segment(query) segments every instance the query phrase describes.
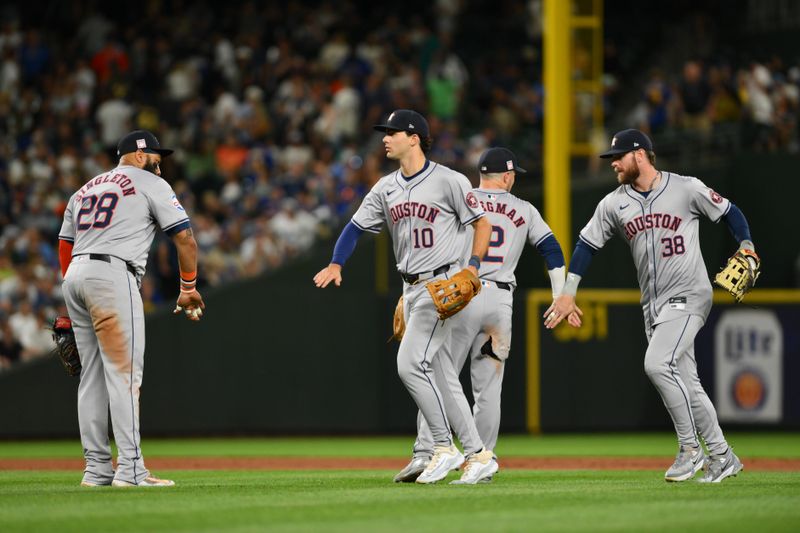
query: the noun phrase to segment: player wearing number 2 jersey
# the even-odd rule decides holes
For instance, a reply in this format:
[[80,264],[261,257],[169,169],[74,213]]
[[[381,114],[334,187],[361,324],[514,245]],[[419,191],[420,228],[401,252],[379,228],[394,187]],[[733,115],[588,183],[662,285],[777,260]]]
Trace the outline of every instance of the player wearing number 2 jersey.
[[[139,395],[142,382],[145,339],[143,307],[139,287],[156,226],[171,236],[176,245],[181,273],[181,289],[177,310],[185,310],[189,320],[199,320],[204,304],[201,295],[195,290],[197,251],[188,216],[167,182],[160,178],[160,160],[173,151],[161,148],[155,135],[138,129],[122,138],[118,144],[119,166],[90,180],[69,199],[59,235],[59,253],[64,282],[62,287],[82,363],[78,393],[78,418],[86,465],[81,485],[91,487],[104,485],[153,487],[175,485],[172,481],[155,478],[145,467],[140,446]],[[113,468],[108,432],[109,409],[118,453],[117,469]]]
[[433,458],[425,471],[415,480],[419,483],[436,483],[463,462],[464,457],[454,445],[446,413],[448,399],[437,386],[431,366],[449,337],[453,319],[440,320],[432,298],[426,287],[426,282],[439,278],[449,278],[460,270],[466,225],[472,225],[475,229],[468,269],[476,275],[489,241],[490,227],[466,177],[461,174],[427,159],[425,154],[430,146],[428,123],[422,116],[412,110],[397,110],[390,115],[386,123],[374,128],[385,133],[383,140],[387,157],[399,162],[401,168],[380,179],[370,191],[337,241],[331,263],[314,277],[315,285],[323,289],[332,281],[338,286],[341,281],[341,268],[354,249],[358,237],[365,231],[378,233],[385,223],[392,238],[397,268],[404,282],[403,289],[406,323],[406,332],[401,341],[397,357],[398,374],[430,427],[435,445]]
[[[672,419],[678,438],[679,450],[674,463],[665,474],[666,481],[683,481],[691,478],[705,465],[704,482],[718,482],[741,471],[743,466],[728,444],[718,423],[716,412],[698,377],[694,349],[694,338],[704,323],[711,307],[712,289],[700,250],[699,217],[704,216],[714,221],[724,220],[741,248],[754,251],[747,222],[740,209],[695,178],[657,170],[651,139],[638,130],[624,130],[614,136],[611,149],[600,156],[609,159],[621,185],[601,201],[589,223],[582,230],[570,265],[564,292],[545,313],[547,327],[552,328],[572,313],[578,284],[591,258],[615,233],[628,242],[637,269],[648,344],[644,364],[646,373],[658,391]],[[711,456],[706,461],[701,445],[702,438]]]

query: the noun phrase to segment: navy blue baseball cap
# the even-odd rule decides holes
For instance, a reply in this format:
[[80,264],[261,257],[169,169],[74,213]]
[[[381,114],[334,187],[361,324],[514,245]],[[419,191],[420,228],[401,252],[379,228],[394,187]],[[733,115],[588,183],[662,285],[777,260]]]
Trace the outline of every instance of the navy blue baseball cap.
[[617,155],[640,149],[644,149],[647,151],[653,151],[653,145],[651,139],[644,133],[635,129],[626,129],[615,134],[611,143],[611,149],[599,155],[602,158],[610,158]]
[[423,138],[429,136],[429,126],[427,120],[420,114],[415,111],[406,109],[398,109],[390,114],[385,124],[372,126],[375,130],[384,132],[393,131],[404,131],[410,134],[416,134]]
[[120,156],[130,153],[135,152],[140,149],[146,153],[158,154],[165,157],[173,153],[173,150],[169,149],[161,148],[158,139],[150,132],[146,130],[136,130],[127,134],[118,142],[117,155]]
[[506,148],[498,147],[494,147],[485,151],[481,156],[478,165],[480,173],[501,173],[510,171],[514,171],[518,173],[526,173],[526,170],[520,167],[515,156],[512,151]]

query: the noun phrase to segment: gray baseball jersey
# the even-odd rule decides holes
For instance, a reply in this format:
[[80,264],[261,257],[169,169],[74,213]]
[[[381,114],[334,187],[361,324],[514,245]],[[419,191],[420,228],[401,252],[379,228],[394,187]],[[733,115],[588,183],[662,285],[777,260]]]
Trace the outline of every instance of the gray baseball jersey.
[[699,234],[699,216],[704,215],[716,223],[730,209],[730,202],[695,178],[662,171],[662,177],[657,188],[645,196],[626,185],[619,186],[600,202],[591,220],[580,232],[580,238],[595,249],[601,248],[615,232],[628,242],[636,265],[642,295],[641,300],[647,327],[687,314],[697,314],[705,319],[710,311],[712,290],[700,249]]
[[398,272],[412,274],[432,271],[444,265],[459,263],[462,259],[462,243],[464,227],[484,215],[466,177],[442,165],[429,161],[427,167],[411,179],[405,179],[399,170],[381,178],[366,196],[352,219],[353,223],[362,230],[379,233],[384,222],[392,237]]
[[[428,160],[421,171],[406,180],[399,170],[382,178],[367,195],[351,221],[358,227],[376,234],[385,222],[392,237],[398,272],[420,276],[414,283],[404,282],[403,296],[406,331],[399,346],[397,358],[398,374],[430,427],[433,440],[439,446],[453,446],[452,435],[446,412],[455,408],[455,402],[463,398],[463,390],[451,391],[461,398],[454,398],[449,390],[442,391],[437,385],[432,367],[441,347],[449,341],[452,320],[441,320],[424,282],[436,277],[450,277],[461,268],[465,227],[484,215],[466,177],[448,168]],[[475,449],[467,452],[480,451],[483,443],[474,443]]]
[[526,241],[535,247],[553,233],[538,211],[531,203],[521,199],[506,191],[474,189],[481,207],[485,210],[492,225],[492,231],[488,252],[482,261],[479,274],[481,279],[503,282],[516,286],[515,270]]
[[[86,463],[83,482],[92,485],[109,485],[115,480],[136,485],[149,476],[141,453],[139,425],[139,395],[142,382],[145,340],[143,304],[137,283],[144,272],[147,256],[157,224],[168,233],[175,233],[189,227],[189,220],[170,186],[155,174],[130,166],[120,166],[91,180],[72,196],[67,206],[59,238],[74,243],[71,259],[62,288],[82,362],[82,368],[78,390],[78,419]],[[113,468],[108,432],[109,410],[118,452],[117,469]]]
[[648,346],[644,361],[645,372],[659,393],[672,419],[681,447],[700,448],[699,434],[712,454],[723,454],[729,447],[717,420],[716,412],[699,379],[694,354],[694,338],[706,319],[711,306],[712,290],[700,250],[699,235],[699,216],[703,215],[716,222],[729,211],[730,202],[695,178],[662,171],[662,177],[658,187],[645,196],[632,189],[630,185],[622,185],[605,197],[598,206],[591,220],[580,233],[580,239],[595,248],[601,248],[615,231],[629,243],[638,273]]
[[[462,443],[481,442],[488,449],[494,449],[498,437],[501,414],[501,391],[506,359],[509,354],[512,331],[513,289],[517,284],[514,273],[526,241],[535,246],[553,233],[535,207],[530,203],[500,189],[477,189],[473,190],[492,227],[489,249],[481,264],[479,275],[483,285],[481,293],[463,310],[453,318],[451,339],[435,362],[437,383],[440,389],[461,387],[457,377],[469,357],[474,406],[471,411],[466,399],[455,402],[455,408],[448,407],[448,416]],[[430,431],[422,417],[418,417],[418,434],[413,451],[415,457],[426,457],[432,455],[433,441]],[[469,228],[465,236],[464,263],[470,255],[473,230]],[[438,372],[446,365],[454,369],[455,380]],[[482,352],[482,347],[491,339],[493,357]],[[495,282],[508,284],[504,289]]]
[[149,251],[156,229],[156,224],[167,233],[189,226],[189,219],[169,184],[153,173],[131,166],[120,166],[90,180],[71,197],[67,205],[59,239],[74,241],[73,256],[91,253],[100,253],[118,257],[134,267],[140,276],[144,273]]

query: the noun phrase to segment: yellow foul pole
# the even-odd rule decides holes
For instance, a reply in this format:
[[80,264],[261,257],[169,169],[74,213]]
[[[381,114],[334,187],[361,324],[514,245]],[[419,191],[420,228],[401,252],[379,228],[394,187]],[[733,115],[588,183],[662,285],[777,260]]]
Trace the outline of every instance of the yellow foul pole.
[[[544,0],[544,76],[545,98],[544,133],[544,217],[561,245],[568,265],[571,246],[570,181],[570,158],[572,143],[572,126],[571,107],[572,89],[570,76],[571,66],[571,27],[570,23],[572,0]],[[539,332],[541,327],[539,302],[529,296],[528,301],[526,410],[528,431],[535,434],[541,432],[541,365],[539,345]]]
[[544,76],[545,98],[544,133],[544,217],[561,245],[568,264],[572,247],[570,197],[570,157],[572,142],[572,111],[571,107],[572,89],[570,74],[571,68],[571,26],[570,21],[572,4],[572,0],[544,0]]

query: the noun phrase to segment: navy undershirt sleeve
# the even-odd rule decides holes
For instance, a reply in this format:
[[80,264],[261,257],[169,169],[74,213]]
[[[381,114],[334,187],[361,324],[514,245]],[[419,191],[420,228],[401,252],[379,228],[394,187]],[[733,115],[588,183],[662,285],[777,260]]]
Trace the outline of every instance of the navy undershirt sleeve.
[[356,246],[358,238],[365,232],[359,228],[351,221],[345,227],[336,242],[331,263],[343,265],[352,254]]
[[562,250],[556,238],[551,234],[540,242],[536,247],[538,251],[544,258],[548,271],[565,265],[565,262]]
[[569,271],[582,277],[584,276],[587,270],[593,255],[598,251],[584,241],[578,238],[569,266]]
[[752,241],[748,223],[743,213],[735,204],[731,203],[728,212],[723,217],[730,231],[737,243],[741,243],[744,240]]

